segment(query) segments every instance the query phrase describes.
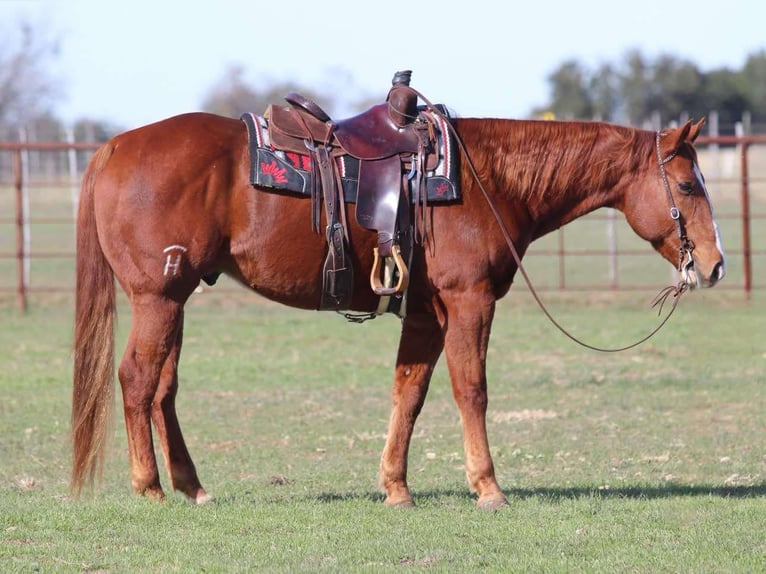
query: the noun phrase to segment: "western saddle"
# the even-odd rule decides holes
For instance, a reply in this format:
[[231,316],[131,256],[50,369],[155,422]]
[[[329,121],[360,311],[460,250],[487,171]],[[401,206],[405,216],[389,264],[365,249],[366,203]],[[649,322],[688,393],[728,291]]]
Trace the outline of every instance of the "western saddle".
[[433,129],[429,122],[420,116],[417,104],[418,93],[409,86],[412,71],[400,71],[395,74],[386,101],[354,117],[335,121],[313,101],[294,92],[284,96],[290,107],[271,105],[265,115],[268,119],[271,144],[278,149],[310,156],[313,174],[311,178],[312,228],[320,234],[320,212],[324,203],[327,225],[325,231],[328,251],[323,270],[323,294],[319,309],[348,309],[353,292],[353,268],[349,254],[349,244],[339,158],[349,155],[360,160],[356,210],[356,218],[360,225],[378,233],[370,282],[374,293],[383,297],[402,297],[408,287],[409,273],[407,261],[411,262],[413,232],[410,216],[410,203],[414,202],[417,216],[421,201],[425,203],[426,194],[422,192],[427,160],[435,146]]

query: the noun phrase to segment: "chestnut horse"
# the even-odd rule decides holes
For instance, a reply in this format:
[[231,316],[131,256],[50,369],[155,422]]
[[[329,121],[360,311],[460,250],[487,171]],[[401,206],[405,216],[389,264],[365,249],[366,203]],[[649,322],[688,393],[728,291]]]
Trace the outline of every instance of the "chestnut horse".
[[[114,398],[115,277],[126,293],[132,309],[132,328],[117,372],[122,391],[133,492],[157,499],[164,497],[153,446],[152,423],[160,445],[172,488],[199,504],[211,499],[200,482],[182,434],[175,408],[185,303],[204,277],[223,272],[271,300],[302,309],[318,309],[322,287],[321,274],[327,246],[324,236],[311,230],[311,201],[253,188],[249,182],[248,136],[241,120],[197,113],[178,116],[116,136],[95,154],[84,177],[77,226],[77,271],[73,403],[73,493],[91,486],[103,468]],[[488,399],[485,365],[496,302],[508,292],[518,267],[505,238],[509,237],[522,257],[532,241],[597,208],[608,206],[622,211],[633,230],[674,266],[689,287],[712,287],[724,276],[726,263],[694,145],[703,121],[657,132],[601,123],[462,118],[452,122],[476,173],[464,169],[461,177],[462,201],[447,205],[428,206],[428,235],[413,251],[407,305],[395,366],[389,427],[380,465],[380,480],[387,506],[413,506],[407,479],[407,459],[413,428],[423,405],[436,361],[444,350],[454,396],[462,421],[467,479],[480,507],[498,508],[508,503],[496,479],[485,426]],[[351,310],[373,312],[380,303],[368,284],[376,236],[348,218],[355,281]]]

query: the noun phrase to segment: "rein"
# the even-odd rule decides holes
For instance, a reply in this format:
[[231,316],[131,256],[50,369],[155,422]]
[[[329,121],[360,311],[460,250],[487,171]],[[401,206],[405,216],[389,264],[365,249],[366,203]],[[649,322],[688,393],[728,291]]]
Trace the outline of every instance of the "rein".
[[[421,98],[433,113],[442,117],[455,137],[462,154],[500,229],[523,278],[537,304],[547,318],[561,333],[574,342],[588,349],[600,352],[611,353],[626,351],[641,345],[655,335],[668,321],[678,305],[681,295],[688,290],[689,286],[683,279],[678,284],[663,288],[652,301],[651,308],[658,307],[658,317],[662,312],[663,306],[672,295],[672,305],[666,317],[649,333],[637,341],[628,345],[616,348],[606,348],[586,343],[571,333],[554,318],[540,297],[522,263],[521,258],[494,202],[485,188],[459,135],[450,121],[441,111],[418,91],[410,87]],[[658,131],[655,138],[658,164],[662,181],[668,196],[670,206],[670,217],[674,220],[680,240],[678,272],[682,272],[684,256],[687,255],[690,261],[694,245],[686,235],[680,212],[676,206],[672,195],[665,168],[665,164],[672,160],[678,152],[674,152],[662,159],[660,147],[660,140],[663,134]],[[423,237],[427,236],[424,229]]]

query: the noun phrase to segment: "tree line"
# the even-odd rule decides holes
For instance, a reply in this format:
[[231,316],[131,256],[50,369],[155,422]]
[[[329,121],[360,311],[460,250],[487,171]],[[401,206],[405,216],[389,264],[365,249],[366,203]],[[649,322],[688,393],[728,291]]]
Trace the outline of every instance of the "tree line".
[[596,119],[631,125],[640,126],[659,114],[663,122],[682,117],[702,117],[716,110],[721,125],[729,127],[749,115],[753,123],[766,126],[766,49],[748,55],[742,70],[723,68],[704,71],[691,61],[663,54],[650,60],[637,50],[630,50],[618,63],[606,62],[591,70],[576,60],[565,61],[548,76],[551,102],[534,110],[535,115],[551,114],[556,117],[581,120]]

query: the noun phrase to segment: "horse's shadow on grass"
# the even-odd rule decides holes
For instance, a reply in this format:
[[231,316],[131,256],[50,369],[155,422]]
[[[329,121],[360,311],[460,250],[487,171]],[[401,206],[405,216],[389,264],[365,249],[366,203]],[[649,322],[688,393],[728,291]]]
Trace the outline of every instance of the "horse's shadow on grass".
[[[676,484],[616,487],[607,488],[594,486],[521,488],[506,490],[505,493],[511,503],[514,499],[518,500],[537,499],[554,503],[566,500],[594,499],[629,499],[644,500],[697,497],[728,498],[753,498],[766,496],[766,482],[747,486],[693,485]],[[385,495],[377,493],[323,493],[311,498],[317,501],[327,503],[360,500],[367,500],[373,502],[383,502]],[[416,504],[420,501],[437,501],[449,498],[467,498],[467,490],[449,489],[436,489],[438,490],[414,491],[413,495]]]
[[589,498],[616,499],[656,499],[697,497],[740,498],[761,497],[766,495],[766,482],[747,486],[699,485],[672,484],[616,487],[568,487],[562,488],[552,487],[521,489],[513,489],[506,493],[511,498],[525,499],[534,498],[547,499],[553,501]]

